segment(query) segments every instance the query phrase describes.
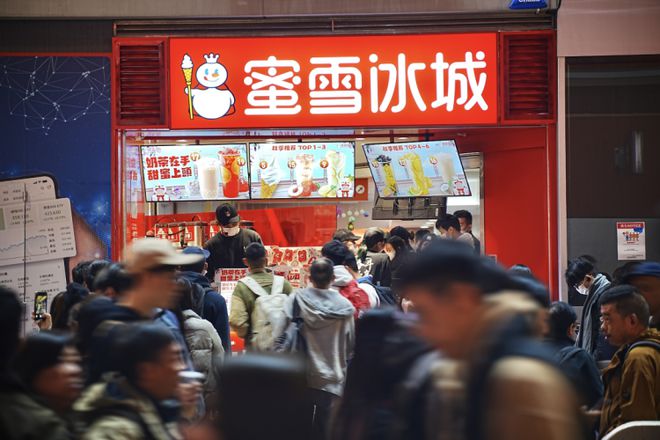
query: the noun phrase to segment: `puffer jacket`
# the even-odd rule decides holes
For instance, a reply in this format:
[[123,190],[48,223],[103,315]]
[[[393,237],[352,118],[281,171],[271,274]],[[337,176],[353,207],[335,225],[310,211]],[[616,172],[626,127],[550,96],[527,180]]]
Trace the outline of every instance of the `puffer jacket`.
[[219,336],[216,330],[210,322],[203,319],[191,309],[182,311],[183,317],[184,336],[188,345],[194,369],[199,372],[205,374],[206,378],[203,384],[204,398],[208,402],[210,397],[216,389],[215,368],[222,360],[224,356],[224,349]]
[[630,348],[636,343],[648,341],[660,344],[660,332],[654,329],[649,329],[633,342],[622,347],[616,353],[608,367],[603,372],[603,381],[605,385],[605,393],[600,422],[600,432],[602,436],[618,426],[631,421],[660,419],[660,349],[654,346],[637,346]]
[[83,425],[81,440],[178,440],[182,438],[178,428],[179,405],[175,400],[157,403],[133,387],[123,377],[116,375],[112,376],[108,375],[103,381],[88,388],[83,395],[74,405],[74,410]]

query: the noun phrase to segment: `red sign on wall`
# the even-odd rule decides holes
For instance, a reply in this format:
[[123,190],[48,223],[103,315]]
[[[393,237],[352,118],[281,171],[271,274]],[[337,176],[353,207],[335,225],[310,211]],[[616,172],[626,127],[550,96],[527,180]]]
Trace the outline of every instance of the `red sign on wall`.
[[491,124],[497,123],[497,41],[495,32],[475,34],[244,38],[171,38],[170,43],[170,82],[171,128],[259,128]]

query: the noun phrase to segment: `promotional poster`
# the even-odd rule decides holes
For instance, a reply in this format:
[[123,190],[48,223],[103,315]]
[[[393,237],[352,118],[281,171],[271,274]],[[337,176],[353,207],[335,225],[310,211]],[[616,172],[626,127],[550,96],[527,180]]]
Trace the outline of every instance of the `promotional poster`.
[[147,146],[141,147],[145,191],[147,201],[155,202],[174,201],[223,200],[249,199],[247,149],[245,144],[226,144],[224,145],[193,145]]
[[354,171],[355,151],[353,142],[329,142],[325,143],[297,143],[285,144],[267,143],[250,145],[251,175],[251,195],[253,199],[325,198],[351,198],[354,194]]

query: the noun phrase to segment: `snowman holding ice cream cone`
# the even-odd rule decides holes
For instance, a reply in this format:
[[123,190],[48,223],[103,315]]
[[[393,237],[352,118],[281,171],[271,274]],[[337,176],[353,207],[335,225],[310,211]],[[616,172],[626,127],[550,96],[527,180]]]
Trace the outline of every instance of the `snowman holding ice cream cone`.
[[206,62],[197,68],[196,76],[199,86],[192,88],[192,73],[194,66],[191,58],[188,54],[184,55],[181,66],[186,84],[184,91],[188,96],[188,112],[191,120],[195,114],[205,119],[217,119],[235,113],[235,98],[226,84],[228,73],[226,68],[218,61],[220,54],[209,53],[204,56]]

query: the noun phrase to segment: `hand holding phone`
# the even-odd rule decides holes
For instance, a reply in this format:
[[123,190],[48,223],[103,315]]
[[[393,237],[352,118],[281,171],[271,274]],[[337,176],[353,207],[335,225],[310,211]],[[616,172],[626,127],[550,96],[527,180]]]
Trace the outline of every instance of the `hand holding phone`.
[[34,299],[34,318],[37,322],[43,319],[45,313],[47,313],[47,306],[48,296],[47,292],[36,292]]

